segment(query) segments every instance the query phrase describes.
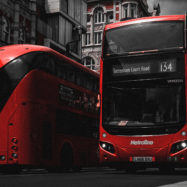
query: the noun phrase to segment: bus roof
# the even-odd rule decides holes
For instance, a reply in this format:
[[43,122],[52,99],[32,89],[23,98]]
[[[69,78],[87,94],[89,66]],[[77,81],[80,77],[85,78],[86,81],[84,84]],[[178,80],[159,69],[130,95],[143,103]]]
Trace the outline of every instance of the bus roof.
[[170,15],[166,16],[160,16],[150,17],[146,17],[134,19],[123,21],[111,24],[106,25],[104,30],[106,30],[104,31],[112,29],[127,25],[141,23],[147,22],[160,21],[167,21],[174,20],[172,21],[177,20],[175,21],[180,20],[184,20],[185,18],[185,16],[183,15]]
[[69,63],[97,77],[99,77],[99,74],[93,71],[81,64],[75,61],[70,58],[65,56],[54,50],[48,47],[44,46],[28,44],[14,44],[16,45],[11,45],[0,47],[0,68],[1,68],[8,63],[14,59],[27,53],[33,52],[36,51],[41,51],[50,53],[55,55],[59,57]]

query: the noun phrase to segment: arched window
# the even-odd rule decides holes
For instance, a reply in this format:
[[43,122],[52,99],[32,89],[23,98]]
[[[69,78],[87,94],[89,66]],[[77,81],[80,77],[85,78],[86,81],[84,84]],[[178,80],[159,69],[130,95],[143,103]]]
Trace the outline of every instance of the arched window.
[[95,68],[95,64],[94,59],[88,56],[84,58],[83,59],[83,63],[84,65],[92,70],[96,69]]
[[102,8],[100,7],[99,7],[95,9],[94,14],[94,23],[103,23],[104,21],[104,12]]

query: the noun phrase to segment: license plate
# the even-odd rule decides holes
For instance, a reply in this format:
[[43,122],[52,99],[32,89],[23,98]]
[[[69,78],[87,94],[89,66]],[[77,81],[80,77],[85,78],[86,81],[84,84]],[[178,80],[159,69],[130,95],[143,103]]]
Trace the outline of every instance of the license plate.
[[154,157],[132,157],[129,159],[133,161],[131,162],[154,162],[155,161]]

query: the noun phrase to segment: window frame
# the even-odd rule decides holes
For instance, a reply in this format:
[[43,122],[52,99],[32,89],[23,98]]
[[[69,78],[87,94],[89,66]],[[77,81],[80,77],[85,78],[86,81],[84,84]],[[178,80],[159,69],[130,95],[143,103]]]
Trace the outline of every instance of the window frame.
[[97,7],[94,11],[94,24],[97,24],[104,23],[104,12],[102,7]]

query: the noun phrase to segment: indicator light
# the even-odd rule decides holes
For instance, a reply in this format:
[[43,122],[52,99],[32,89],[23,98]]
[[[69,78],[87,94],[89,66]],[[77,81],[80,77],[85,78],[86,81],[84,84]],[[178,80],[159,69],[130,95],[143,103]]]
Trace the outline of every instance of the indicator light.
[[15,151],[19,150],[18,149],[18,147],[16,146],[12,146],[12,149]]
[[13,139],[12,137],[12,142],[16,144],[18,143],[18,140],[14,137]]

